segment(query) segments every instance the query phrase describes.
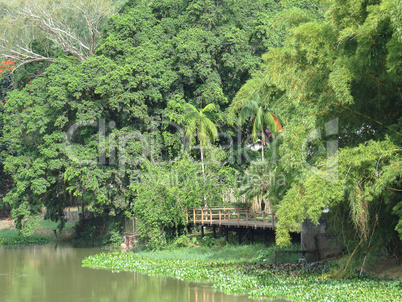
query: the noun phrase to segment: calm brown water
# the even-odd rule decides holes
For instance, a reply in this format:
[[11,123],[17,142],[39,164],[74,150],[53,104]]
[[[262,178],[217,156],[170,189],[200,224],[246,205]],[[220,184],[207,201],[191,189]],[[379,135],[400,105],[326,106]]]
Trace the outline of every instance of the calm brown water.
[[16,248],[12,249],[0,248],[0,302],[10,302],[39,301],[43,302],[84,301],[109,302],[121,301],[154,302],[160,301],[177,302],[247,302],[257,301],[242,297],[229,296],[212,290],[210,286],[184,282],[170,278],[152,277],[136,273],[126,272],[114,273],[110,271],[81,268],[81,261],[86,257],[101,251],[94,249],[78,249],[70,247],[56,247],[44,246],[39,247]]

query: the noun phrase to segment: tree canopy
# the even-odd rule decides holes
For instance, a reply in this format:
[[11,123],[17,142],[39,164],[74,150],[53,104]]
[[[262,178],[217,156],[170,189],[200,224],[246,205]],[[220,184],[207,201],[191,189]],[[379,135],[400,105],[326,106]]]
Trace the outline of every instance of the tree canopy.
[[[400,0],[352,0],[304,1],[229,0],[217,1],[129,0],[116,15],[115,1],[87,1],[57,3],[46,1],[31,4],[24,1],[7,4],[8,13],[2,16],[2,25],[11,30],[24,30],[23,41],[13,41],[6,30],[1,45],[9,58],[12,50],[25,49],[25,54],[14,53],[15,60],[25,64],[25,69],[40,70],[40,77],[22,79],[28,73],[15,73],[10,79],[13,88],[1,112],[3,131],[2,145],[13,151],[6,156],[4,166],[13,179],[14,185],[3,201],[11,206],[19,228],[29,227],[38,211],[45,207],[53,220],[63,219],[63,209],[70,204],[83,205],[98,215],[140,216],[143,239],[154,247],[161,246],[170,232],[181,233],[185,207],[201,205],[207,196],[209,205],[218,204],[243,174],[256,176],[258,183],[242,184],[250,196],[262,196],[274,205],[279,220],[276,234],[277,244],[290,244],[289,232],[300,231],[301,222],[308,218],[317,224],[325,209],[329,209],[328,217],[339,230],[349,229],[352,240],[362,240],[367,244],[386,245],[402,234],[401,171],[401,53],[402,45]],[[198,131],[188,112],[188,108],[215,108],[207,120],[217,141],[198,150],[185,150],[185,130]],[[277,136],[269,138],[261,165],[250,164],[256,156],[246,146],[251,134],[268,127],[272,131],[283,127]],[[46,27],[43,16],[36,20],[30,14],[40,5],[58,27]],[[249,116],[253,108],[256,119],[236,125],[237,116]],[[51,64],[39,66],[32,61],[50,57]],[[272,175],[281,175],[281,185],[271,180]],[[13,29],[8,21],[13,15],[18,21]],[[97,16],[94,23],[88,24],[89,16]],[[191,111],[203,117],[202,109]],[[88,5],[88,10],[79,10],[80,5]],[[199,169],[200,156],[205,169]]]
[[[291,26],[283,21],[285,10],[292,12],[293,25],[319,16],[317,3],[262,1],[163,1],[138,1],[128,1],[119,13],[111,16],[102,30],[102,36],[96,50],[88,50],[82,40],[71,43],[83,56],[65,50],[57,53],[53,61],[40,76],[9,94],[4,116],[4,138],[17,153],[6,158],[5,169],[12,175],[15,185],[3,200],[13,208],[12,214],[19,228],[24,228],[24,218],[34,221],[33,217],[44,205],[50,218],[63,221],[63,209],[69,204],[79,204],[100,215],[139,215],[144,223],[144,230],[153,230],[151,234],[158,234],[182,221],[183,209],[190,204],[197,205],[194,198],[182,197],[177,192],[184,184],[168,189],[163,183],[155,180],[154,175],[167,175],[166,171],[182,164],[184,153],[184,130],[191,126],[186,118],[187,104],[200,108],[215,106],[216,110],[210,119],[220,131],[232,133],[235,129],[226,122],[227,110],[231,100],[249,76],[261,64],[261,55],[271,46],[279,46]],[[236,171],[231,170],[228,148],[219,146],[222,139],[216,145],[205,148],[205,178],[195,178],[193,195],[207,197],[212,204],[221,202],[225,188],[234,188]],[[175,202],[177,218],[170,216],[163,221],[155,220],[150,216]],[[44,35],[37,45],[45,47],[47,42],[52,43],[51,49],[62,49],[62,45],[51,39],[57,36]],[[163,195],[167,204],[159,203],[157,193]],[[194,163],[183,165],[193,172]],[[86,39],[87,27],[80,23]],[[85,21],[73,19],[68,25]],[[198,153],[196,149],[191,155],[198,160]],[[74,5],[67,1],[68,9],[74,9]],[[150,196],[154,196],[154,202],[146,203]],[[16,13],[21,12],[22,6],[16,6]],[[148,210],[151,204],[159,209]],[[200,197],[198,206],[204,202]],[[45,0],[44,5],[53,5]],[[15,48],[20,44],[12,43]]]

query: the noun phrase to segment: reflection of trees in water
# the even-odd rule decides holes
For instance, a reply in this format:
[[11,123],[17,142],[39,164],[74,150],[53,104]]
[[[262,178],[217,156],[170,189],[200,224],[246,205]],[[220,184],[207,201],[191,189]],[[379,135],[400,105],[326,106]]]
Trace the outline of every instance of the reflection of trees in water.
[[[210,289],[205,290],[205,287],[195,286],[188,289],[188,301],[201,302],[220,302],[224,301],[224,295],[223,293],[219,293],[211,292]],[[234,296],[232,301],[236,301],[236,299]]]
[[84,258],[100,251],[95,249],[77,249],[65,247],[57,248],[47,246],[45,247],[33,247],[21,249],[0,249],[0,298],[1,302],[18,301],[44,301],[97,301],[107,302],[124,301],[135,301],[158,302],[162,301],[189,302],[239,302],[252,301],[244,297],[227,296],[222,293],[213,291],[209,285],[203,285],[184,282],[171,278],[148,276],[132,272],[124,272],[118,273],[105,270],[96,270],[82,267],[81,262]]
[[[181,301],[202,302],[226,302],[230,301],[233,302],[237,302],[254,301],[243,296],[229,296],[221,292],[217,292],[211,291],[210,286],[206,285],[194,284],[192,285],[188,286],[188,294],[187,299]],[[274,300],[279,302],[283,300],[281,300]],[[262,300],[257,300],[260,301]]]

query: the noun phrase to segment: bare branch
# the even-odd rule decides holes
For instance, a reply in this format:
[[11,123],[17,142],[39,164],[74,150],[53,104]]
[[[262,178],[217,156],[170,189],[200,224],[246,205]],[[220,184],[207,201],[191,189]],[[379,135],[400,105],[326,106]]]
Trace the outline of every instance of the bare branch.
[[19,64],[17,64],[13,70],[13,71],[26,64],[36,62],[44,61],[53,63],[54,61],[54,59],[52,58],[38,58],[34,59],[26,60],[22,62]]
[[[118,12],[118,8],[113,4],[117,1],[111,0],[66,0],[58,2],[51,0],[31,1],[23,0],[12,4],[5,4],[5,15],[0,22],[0,57],[12,59],[20,63],[16,66],[21,66],[32,62],[43,61],[52,62],[55,60],[50,55],[55,48],[59,47],[65,52],[77,58],[81,62],[93,54],[98,44],[102,27],[105,21],[112,15]],[[39,53],[33,49],[32,41],[38,41],[50,46],[45,49],[45,53]],[[55,44],[49,44],[49,40]],[[119,1],[120,4],[126,1]]]

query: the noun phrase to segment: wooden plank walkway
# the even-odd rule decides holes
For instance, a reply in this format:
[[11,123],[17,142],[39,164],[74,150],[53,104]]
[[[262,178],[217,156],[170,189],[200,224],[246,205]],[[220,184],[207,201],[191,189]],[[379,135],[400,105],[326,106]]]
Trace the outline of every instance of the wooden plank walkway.
[[263,211],[261,212],[251,211],[247,209],[235,208],[209,207],[207,208],[191,208],[186,210],[186,219],[188,225],[198,225],[216,227],[245,228],[262,229],[269,229],[274,230],[276,227],[276,218],[274,213]]

